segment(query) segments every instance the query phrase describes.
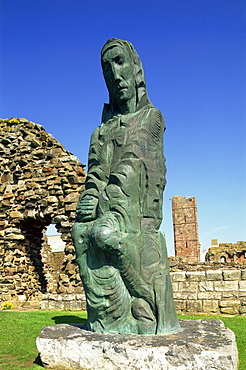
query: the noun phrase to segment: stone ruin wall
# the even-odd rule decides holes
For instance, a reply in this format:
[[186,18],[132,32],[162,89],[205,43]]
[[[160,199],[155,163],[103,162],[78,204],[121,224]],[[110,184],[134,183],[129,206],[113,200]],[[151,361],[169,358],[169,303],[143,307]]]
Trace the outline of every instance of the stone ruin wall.
[[235,244],[231,243],[219,243],[221,244],[215,246],[211,246],[208,250],[205,257],[206,261],[213,262],[224,262],[228,263],[235,262],[246,262],[246,242],[244,241],[239,241]]
[[[43,127],[27,120],[14,118],[7,120],[0,120],[0,301],[10,301],[16,304],[31,302],[40,302],[43,294],[48,293],[77,294],[83,296],[83,291],[75,261],[75,253],[71,238],[71,227],[75,218],[75,210],[79,194],[83,189],[85,178],[84,165],[61,145],[52,135],[47,133]],[[54,224],[66,245],[64,253],[51,253],[50,247],[47,242],[46,229],[49,224]]]

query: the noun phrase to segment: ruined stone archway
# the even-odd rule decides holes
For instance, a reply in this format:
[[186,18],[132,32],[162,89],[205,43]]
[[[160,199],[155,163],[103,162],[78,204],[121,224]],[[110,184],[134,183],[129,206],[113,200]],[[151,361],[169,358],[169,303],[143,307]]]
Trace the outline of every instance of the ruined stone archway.
[[[85,177],[84,166],[51,135],[47,133],[41,125],[22,119],[12,119],[0,120],[0,274],[0,301],[10,300],[15,301],[40,300],[40,296],[44,293],[68,293],[81,292],[82,288],[75,263],[75,255],[70,232],[75,216],[76,204],[80,193],[83,189]],[[45,233],[47,226],[54,223],[61,234],[62,239],[66,244],[65,251],[57,266],[50,250]]]

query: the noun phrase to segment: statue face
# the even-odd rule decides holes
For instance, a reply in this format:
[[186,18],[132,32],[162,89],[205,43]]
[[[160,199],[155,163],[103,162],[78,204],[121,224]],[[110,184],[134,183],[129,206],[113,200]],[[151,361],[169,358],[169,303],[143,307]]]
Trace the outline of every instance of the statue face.
[[102,65],[105,81],[111,96],[119,105],[123,104],[128,101],[136,98],[135,82],[134,73],[134,66],[130,59],[128,53],[124,51],[125,50],[118,46],[114,46],[106,51],[102,58]]

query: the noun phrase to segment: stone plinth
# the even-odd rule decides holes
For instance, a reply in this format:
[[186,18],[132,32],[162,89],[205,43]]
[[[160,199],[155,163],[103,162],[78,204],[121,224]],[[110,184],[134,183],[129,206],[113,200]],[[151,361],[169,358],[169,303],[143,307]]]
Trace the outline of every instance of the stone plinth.
[[44,327],[37,340],[37,346],[42,362],[47,369],[58,370],[113,370],[117,369],[126,370],[132,369],[137,370],[157,369],[162,370],[237,370],[238,356],[234,333],[230,330],[225,328],[221,320],[207,319],[203,320],[180,320],[182,330],[166,335],[140,335],[126,334],[122,335],[110,333],[106,334],[93,333],[83,329],[83,325],[73,324],[62,324]]

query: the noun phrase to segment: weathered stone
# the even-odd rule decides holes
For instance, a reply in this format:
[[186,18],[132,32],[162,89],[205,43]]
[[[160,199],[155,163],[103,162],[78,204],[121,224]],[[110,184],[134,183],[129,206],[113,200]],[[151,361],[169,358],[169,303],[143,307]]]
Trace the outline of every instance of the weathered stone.
[[221,313],[224,314],[233,315],[237,315],[239,312],[239,308],[237,307],[221,307],[220,310]]
[[172,282],[179,281],[185,281],[186,279],[186,277],[185,272],[170,272],[171,280]]
[[240,315],[241,314],[245,314],[246,312],[246,306],[243,306],[239,308]]
[[72,192],[70,193],[65,197],[64,202],[67,203],[72,203],[77,202],[79,197],[79,193],[75,192]]
[[225,292],[221,292],[221,297],[224,298],[238,298],[239,296],[239,291],[229,291],[231,292],[226,291]]
[[242,280],[246,280],[246,270],[242,270],[241,272],[241,276]]
[[201,271],[199,272],[188,272],[187,271],[186,276],[188,280],[197,281],[204,281],[205,279],[205,272]]
[[78,204],[74,203],[70,203],[72,204],[65,204],[65,210],[68,211],[75,211],[76,209],[76,205]]
[[202,291],[204,292],[199,292],[198,295],[198,299],[203,299],[201,300],[209,299],[207,300],[215,299],[219,299],[217,300],[221,299],[221,292],[209,291]]
[[242,291],[246,291],[246,281],[240,281],[239,284],[239,290]]
[[229,290],[227,291],[236,290],[237,292],[238,288],[238,281],[215,281],[214,284],[215,291],[224,291]]
[[[59,275],[61,267],[65,268],[67,261],[63,258],[57,259],[50,251],[45,240],[44,232],[51,219],[63,213],[67,220],[66,231],[63,227],[64,238],[67,243],[70,237],[70,229],[75,217],[74,211],[65,210],[63,205],[55,195],[59,194],[63,195],[63,185],[57,172],[56,163],[52,158],[48,158],[55,146],[60,146],[57,140],[36,125],[25,120],[14,119],[15,123],[14,129],[11,133],[11,140],[7,147],[0,145],[1,154],[0,163],[0,189],[1,197],[0,218],[5,222],[0,224],[0,236],[2,244],[0,250],[0,275],[14,276],[14,290],[12,284],[5,283],[6,288],[5,297],[9,294],[12,300],[18,300],[17,296],[23,292],[32,300],[40,294],[40,289],[52,292],[57,290],[59,282]],[[60,148],[56,153],[56,160],[62,155],[66,156],[66,162],[60,161],[60,168],[63,172],[63,177],[66,178],[75,174],[79,179],[72,184],[66,179],[67,191],[77,193],[86,177],[75,173],[79,162],[72,154]],[[13,127],[12,120],[5,120],[3,124],[0,120],[0,142]],[[75,292],[77,288],[82,289],[82,284],[77,280],[71,278],[70,290]],[[19,251],[14,258],[9,255],[8,251],[15,249],[16,247]],[[4,298],[0,290],[0,301]],[[75,252],[67,251],[68,255]],[[57,229],[62,225],[58,224]]]
[[222,300],[221,302],[220,300],[219,306],[222,307],[239,307],[241,302],[240,300]]
[[177,292],[179,291],[179,283],[177,282],[172,282],[172,287],[174,293],[174,291]]
[[23,213],[22,213],[18,211],[11,211],[9,214],[10,218],[23,218]]
[[209,300],[205,299],[204,301],[203,299],[203,312],[210,313],[214,313],[219,311],[219,307],[218,300]]
[[186,291],[193,292],[197,292],[198,290],[198,282],[196,281],[187,281],[183,282],[179,282],[178,284],[179,286],[179,291],[182,292]]
[[234,332],[225,328],[223,323],[219,320],[181,320],[181,330],[170,335],[143,335],[103,333],[93,333],[82,329],[83,325],[75,324],[71,325],[62,324],[44,327],[37,340],[37,346],[42,361],[47,369],[58,370],[72,370],[119,369],[123,370],[134,369],[145,370],[149,369],[184,370],[194,369],[199,370],[209,369],[218,370],[237,370],[238,356]]
[[176,309],[178,313],[182,311],[186,311],[186,300],[176,300],[175,303]]
[[218,281],[218,280],[222,280],[222,271],[220,270],[207,270],[206,272],[206,276],[207,280]]
[[173,296],[174,298],[179,300],[180,299],[192,299],[197,300],[197,292],[173,292]]
[[202,312],[202,301],[194,300],[187,299],[187,312]]
[[239,280],[241,278],[241,274],[240,270],[225,270],[221,273],[223,274],[223,279],[226,280],[230,280],[228,281],[233,280],[233,281],[235,280]]
[[212,281],[201,281],[203,282],[199,282],[199,289],[201,292],[206,291],[212,291],[214,290],[214,286]]

